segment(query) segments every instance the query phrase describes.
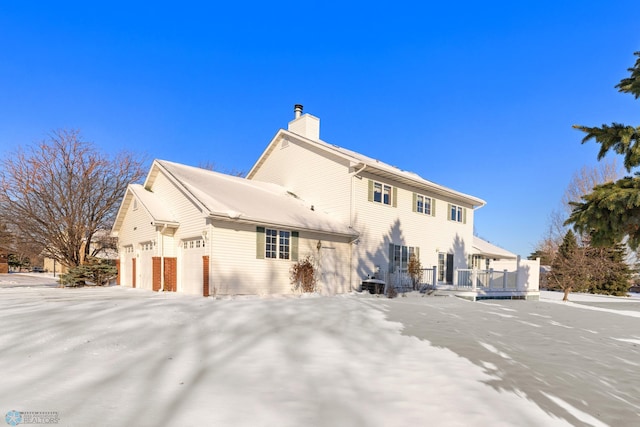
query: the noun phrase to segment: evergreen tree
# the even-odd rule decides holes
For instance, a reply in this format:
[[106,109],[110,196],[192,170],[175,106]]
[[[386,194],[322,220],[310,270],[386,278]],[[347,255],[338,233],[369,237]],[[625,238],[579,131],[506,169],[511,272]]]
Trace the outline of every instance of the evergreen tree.
[[[571,203],[574,208],[566,224],[573,224],[574,228],[582,234],[589,234],[592,244],[599,246],[612,246],[628,238],[627,243],[634,250],[640,246],[640,175],[636,173],[613,182],[595,186],[592,192],[583,197],[583,201]],[[610,125],[603,124],[601,127],[573,126],[586,133],[582,143],[593,139],[601,145],[597,160],[602,159],[610,150],[624,156],[624,166],[628,173],[635,167],[640,166],[640,127],[627,126],[615,122]],[[633,54],[638,57],[633,67],[628,69],[630,76],[621,80],[616,87],[620,92],[631,94],[637,99],[640,95],[640,51]]]
[[620,296],[626,296],[629,290],[633,271],[626,262],[626,247],[620,244],[614,245],[616,246],[603,248],[593,247],[589,248],[590,256],[593,259],[592,268],[596,274],[593,275],[593,279],[589,289],[590,293]]
[[543,265],[551,265],[553,261],[553,254],[548,250],[541,249],[537,249],[529,255],[528,259],[530,260],[534,260],[538,258],[540,259],[540,264]]
[[559,289],[564,291],[563,301],[567,301],[570,291],[584,291],[590,288],[591,271],[587,254],[584,248],[578,245],[575,234],[569,229],[565,235],[552,264],[552,268],[548,278],[548,283],[551,289]]

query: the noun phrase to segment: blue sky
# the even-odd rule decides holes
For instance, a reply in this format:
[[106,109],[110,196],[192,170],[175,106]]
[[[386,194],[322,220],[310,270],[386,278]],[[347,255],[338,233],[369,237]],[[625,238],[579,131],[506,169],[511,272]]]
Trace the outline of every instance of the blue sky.
[[293,104],[302,103],[307,112],[321,118],[321,139],[417,173],[427,179],[486,200],[488,205],[476,212],[476,233],[498,245],[526,257],[545,232],[550,212],[556,208],[572,174],[585,165],[596,165],[597,144],[580,145],[581,133],[571,128],[573,124],[598,125],[615,121],[638,126],[638,102],[613,88],[635,62],[634,51],[640,50],[639,1],[530,1],[436,2],[424,1],[368,2],[300,1],[272,2],[45,2],[8,0],[0,3],[0,154],[43,139],[51,129],[80,128],[84,137],[110,153],[126,148],[150,157],[197,165],[212,161],[219,169],[248,171],[277,130],[293,118]]

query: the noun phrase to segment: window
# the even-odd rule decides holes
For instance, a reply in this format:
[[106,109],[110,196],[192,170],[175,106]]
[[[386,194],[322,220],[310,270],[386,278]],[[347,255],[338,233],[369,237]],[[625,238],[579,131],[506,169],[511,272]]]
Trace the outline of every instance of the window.
[[200,239],[195,239],[191,240],[186,240],[182,242],[183,249],[187,250],[197,248],[204,248],[205,246],[205,241]]
[[378,182],[369,180],[369,201],[371,201],[387,205],[393,205],[394,207],[397,205],[396,198],[396,191],[397,191],[394,187]]
[[446,266],[445,261],[445,254],[440,252],[439,254],[438,252],[438,268],[437,266],[438,274],[438,280],[439,282],[443,282],[445,278],[445,270]]
[[147,242],[140,244],[141,250],[144,251],[148,251],[153,250],[154,245],[153,242]]
[[279,231],[279,247],[278,254],[280,259],[289,259],[290,249],[290,231]]
[[413,210],[415,212],[422,213],[431,216],[435,216],[435,202],[432,198],[414,193],[413,196],[414,201]]
[[[260,258],[282,259],[287,260],[292,258],[291,254],[292,250],[292,237],[297,238],[297,233],[283,230],[265,229],[258,227],[258,235],[260,235],[264,229],[264,252],[261,257],[259,252],[257,255]],[[260,248],[260,242],[258,242],[258,248]]]
[[400,245],[391,244],[389,245],[390,263],[390,273],[399,272],[407,273],[408,268],[408,263],[411,256],[415,254],[419,258],[419,248]]
[[265,250],[266,250],[265,254],[266,258],[277,258],[277,230],[271,229],[266,229],[265,233],[266,235]]
[[448,219],[452,221],[463,223],[466,223],[466,208],[451,204],[449,204],[449,210]]

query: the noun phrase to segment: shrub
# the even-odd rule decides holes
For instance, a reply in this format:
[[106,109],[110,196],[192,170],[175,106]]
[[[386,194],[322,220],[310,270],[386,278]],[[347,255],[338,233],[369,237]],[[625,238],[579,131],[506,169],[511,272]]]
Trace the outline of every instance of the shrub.
[[87,263],[70,269],[66,274],[61,275],[60,283],[65,286],[71,287],[84,286],[88,281],[98,286],[104,286],[108,284],[110,280],[117,276],[117,268],[108,260],[94,258],[90,258]]
[[395,290],[395,285],[391,284],[387,284],[387,290],[386,288],[387,297],[389,298],[393,298],[397,297],[398,293],[396,289]]
[[411,278],[414,291],[417,290],[420,280],[422,276],[422,266],[420,261],[418,257],[413,253],[410,257],[408,265],[408,273]]
[[292,285],[293,291],[300,290],[306,293],[315,292],[317,283],[316,270],[313,264],[311,257],[309,255],[303,259],[298,261],[291,267],[290,274],[290,278]]

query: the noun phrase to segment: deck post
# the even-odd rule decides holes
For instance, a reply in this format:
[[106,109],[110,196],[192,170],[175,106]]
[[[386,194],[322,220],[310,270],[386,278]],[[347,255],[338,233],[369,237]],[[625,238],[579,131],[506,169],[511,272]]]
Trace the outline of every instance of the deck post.
[[519,291],[523,291],[523,283],[520,265],[521,261],[521,258],[519,254],[517,257],[516,278],[516,290]]
[[474,268],[471,273],[472,289],[474,292],[477,290],[477,284],[478,274],[478,270]]
[[504,269],[503,274],[503,289],[505,290],[507,289],[508,281],[508,270],[506,269]]

